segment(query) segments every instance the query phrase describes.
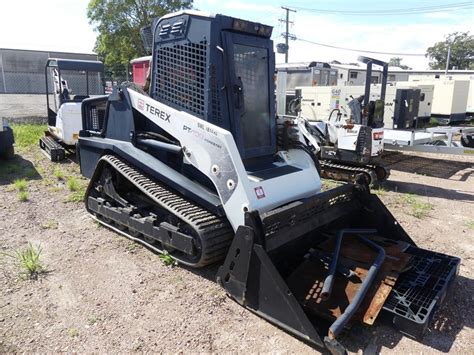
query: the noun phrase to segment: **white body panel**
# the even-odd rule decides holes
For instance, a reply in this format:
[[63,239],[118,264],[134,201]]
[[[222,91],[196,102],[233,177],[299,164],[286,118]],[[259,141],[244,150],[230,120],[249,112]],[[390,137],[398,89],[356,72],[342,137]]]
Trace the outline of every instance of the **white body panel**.
[[434,85],[434,89],[432,111],[432,115],[442,115],[463,114],[467,111],[469,89],[470,81],[466,80],[451,80],[441,79],[427,80],[411,74],[410,78],[410,82]]
[[81,103],[79,102],[67,102],[61,105],[57,113],[56,122],[56,126],[52,127],[51,125],[48,130],[57,138],[62,141],[67,145],[73,145],[77,144],[79,132],[82,128]]
[[156,101],[149,97],[129,89],[132,105],[138,111],[180,141],[185,157],[185,162],[191,164],[211,179],[215,186],[223,205],[227,216],[234,229],[244,224],[244,212],[257,210],[261,213],[301,198],[312,196],[321,190],[321,182],[311,157],[301,150],[292,150],[279,153],[283,165],[290,165],[301,170],[289,174],[264,180],[248,175],[245,169],[232,134],[228,131],[202,120],[182,111],[178,111]]

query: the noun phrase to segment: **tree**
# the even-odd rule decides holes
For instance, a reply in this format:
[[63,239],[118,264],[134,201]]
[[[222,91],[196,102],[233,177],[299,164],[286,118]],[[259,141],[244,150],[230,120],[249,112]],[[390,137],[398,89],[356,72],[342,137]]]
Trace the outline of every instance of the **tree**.
[[126,69],[130,60],[147,54],[144,49],[140,35],[140,29],[145,26],[150,25],[153,19],[178,10],[190,8],[193,0],[90,0],[87,11],[87,15],[91,24],[95,26],[95,29],[98,33],[94,49],[114,77],[121,76],[126,76]]
[[430,69],[445,69],[448,51],[448,48],[451,47],[451,51],[449,67],[448,69],[453,69],[454,67],[457,69],[474,69],[474,36],[469,34],[469,32],[455,32],[446,36],[445,41],[438,42],[427,49],[426,57],[430,58]]
[[401,64],[401,62],[403,59],[399,57],[392,57],[389,61],[389,66],[395,67],[399,67],[399,68],[407,70],[408,69],[413,69],[407,65]]

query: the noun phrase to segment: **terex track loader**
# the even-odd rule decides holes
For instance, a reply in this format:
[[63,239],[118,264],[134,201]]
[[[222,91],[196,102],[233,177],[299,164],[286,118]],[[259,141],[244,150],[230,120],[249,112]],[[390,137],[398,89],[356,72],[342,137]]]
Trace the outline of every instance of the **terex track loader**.
[[43,137],[40,138],[39,143],[40,147],[50,159],[52,161],[62,161],[65,157],[66,151],[73,151],[77,142],[82,125],[81,104],[84,99],[95,96],[104,95],[104,87],[103,78],[104,66],[102,62],[98,61],[78,60],[55,58],[48,58],[45,68],[46,97],[48,120],[48,129]]
[[419,249],[377,197],[370,194],[366,186],[349,184],[324,192],[312,156],[292,123],[276,122],[274,111],[273,81],[274,61],[271,27],[225,16],[186,11],[168,15],[154,21],[150,96],[131,84],[118,86],[109,97],[83,100],[83,126],[78,143],[81,172],[91,180],[86,193],[86,209],[104,225],[159,252],[167,252],[181,263],[194,267],[201,267],[225,259],[217,274],[217,281],[238,303],[315,346],[330,348],[333,352],[345,352],[337,339],[341,332],[355,322],[373,323],[380,312],[386,312],[401,331],[420,337],[456,273],[460,259]]

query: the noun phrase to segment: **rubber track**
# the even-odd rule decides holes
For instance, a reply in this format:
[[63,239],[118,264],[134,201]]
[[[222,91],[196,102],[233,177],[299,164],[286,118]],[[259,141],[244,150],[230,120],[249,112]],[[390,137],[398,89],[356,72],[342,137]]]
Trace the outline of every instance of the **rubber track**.
[[367,175],[370,179],[370,184],[374,183],[378,180],[377,179],[375,172],[375,166],[374,168],[370,168],[356,167],[342,164],[338,164],[331,162],[327,160],[322,160],[321,162],[320,160],[321,169],[327,168],[341,170],[351,173],[362,173]]
[[137,170],[113,155],[105,155],[100,159],[107,163],[148,197],[158,204],[162,208],[166,210],[190,226],[200,236],[202,251],[201,259],[195,263],[177,258],[180,261],[195,267],[201,267],[212,263],[224,258],[231,243],[234,233],[232,227],[226,219],[218,216],[187,200],[167,188],[161,184],[152,180],[141,173]]

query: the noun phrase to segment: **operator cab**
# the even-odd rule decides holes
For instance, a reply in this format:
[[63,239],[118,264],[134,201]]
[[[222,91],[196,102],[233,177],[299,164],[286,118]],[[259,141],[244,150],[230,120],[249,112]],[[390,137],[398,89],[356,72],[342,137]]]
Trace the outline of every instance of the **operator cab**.
[[[45,68],[46,96],[48,115],[48,125],[52,127],[56,126],[56,121],[58,113],[62,105],[68,104],[70,110],[78,111],[80,113],[81,102],[85,99],[90,97],[104,94],[104,84],[103,79],[104,66],[101,61],[76,60],[53,58],[48,58]],[[77,106],[76,110],[73,109]]]
[[[208,15],[200,12],[184,11],[155,20],[153,27],[153,43],[146,43],[144,47],[153,48],[150,96],[156,100],[174,108],[184,111],[232,132],[244,164],[249,170],[262,169],[271,169],[276,151],[276,128],[274,88],[273,74],[275,66],[273,43],[270,39],[273,28],[261,24],[219,15]],[[150,41],[151,36],[142,31],[142,37],[145,42]]]

